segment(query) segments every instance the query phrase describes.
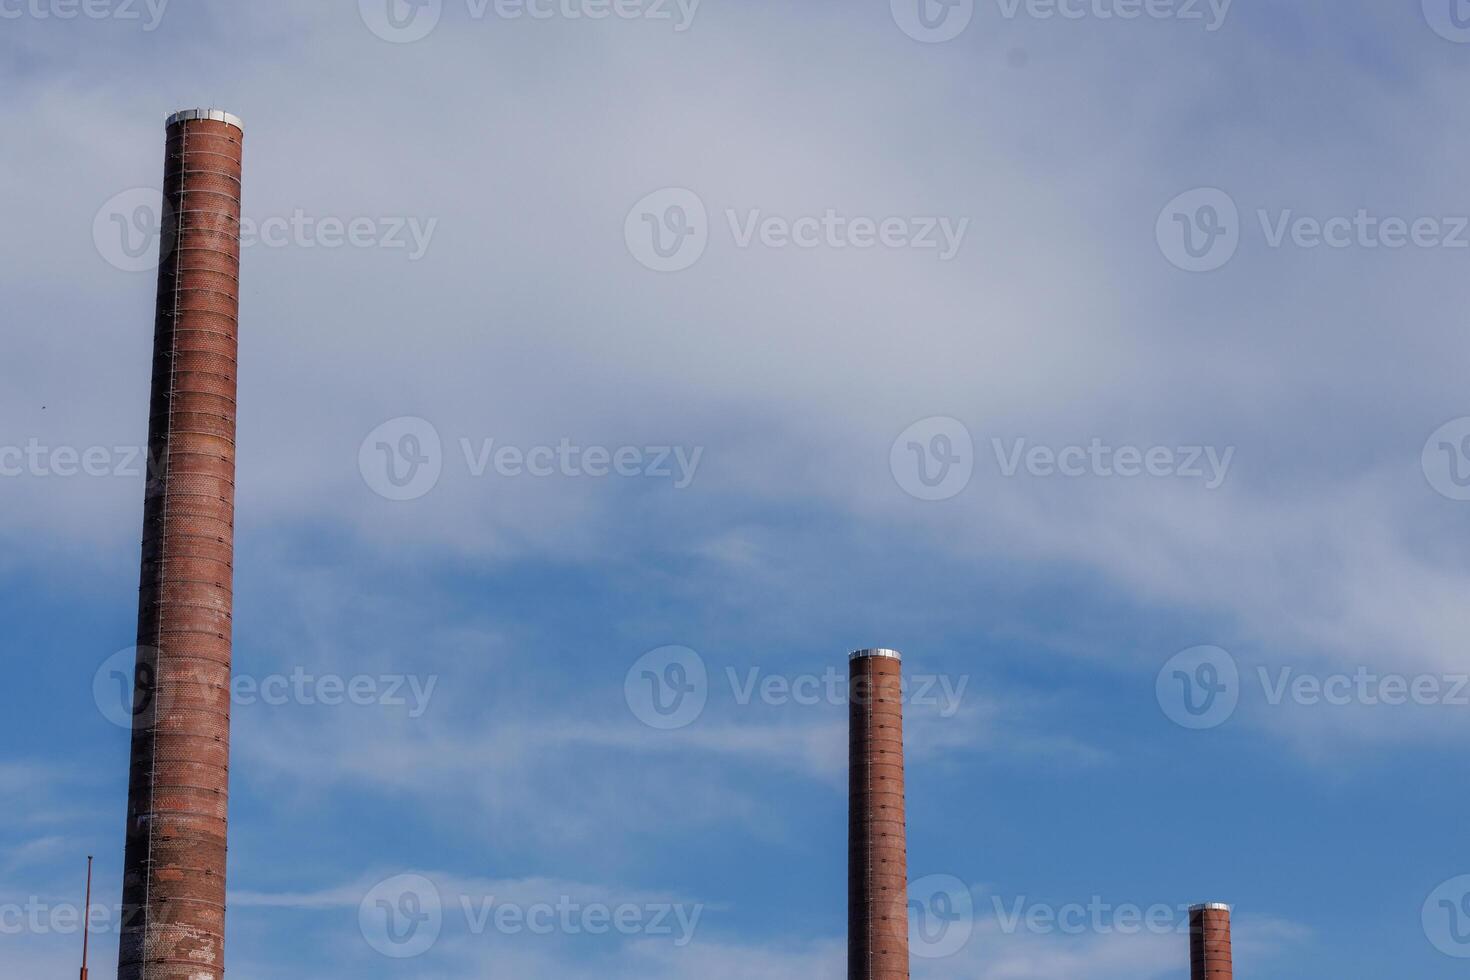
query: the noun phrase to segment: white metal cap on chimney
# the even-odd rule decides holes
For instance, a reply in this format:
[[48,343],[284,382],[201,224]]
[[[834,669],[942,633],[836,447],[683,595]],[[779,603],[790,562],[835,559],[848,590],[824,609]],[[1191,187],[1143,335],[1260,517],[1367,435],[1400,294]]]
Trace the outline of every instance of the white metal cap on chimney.
[[221,122],[231,125],[243,132],[243,122],[240,117],[220,109],[211,109],[197,108],[176,112],[169,116],[166,122],[166,128],[170,128],[175,125],[182,122],[200,120],[209,120]]
[[902,657],[899,651],[885,648],[871,648],[854,651],[850,656],[850,660],[857,660],[871,658],[885,658],[902,661]]

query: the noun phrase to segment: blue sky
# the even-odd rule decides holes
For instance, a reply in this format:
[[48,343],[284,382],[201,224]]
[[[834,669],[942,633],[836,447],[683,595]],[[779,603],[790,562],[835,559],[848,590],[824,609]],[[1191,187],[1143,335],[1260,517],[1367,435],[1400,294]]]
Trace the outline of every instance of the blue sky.
[[[154,283],[145,244],[168,112],[216,104],[245,117],[249,242],[243,265],[229,968],[237,978],[834,978],[845,973],[845,708],[824,686],[855,646],[894,645],[907,653],[911,874],[928,910],[959,909],[948,931],[916,944],[915,977],[1104,980],[1186,976],[1180,908],[1201,900],[1233,903],[1240,974],[1261,980],[1460,977],[1470,944],[1470,869],[1459,758],[1466,722],[1470,398],[1464,385],[1469,35],[1452,1],[1166,4],[1001,2],[917,5],[627,2],[601,20],[595,0],[534,6],[378,3],[99,3],[71,20],[55,0],[0,1],[0,162],[4,354],[0,359],[0,603],[17,680],[0,694],[0,974],[31,979],[74,970],[84,855],[97,854],[95,970],[114,958],[128,753],[108,673],[132,643],[142,483],[127,455],[145,436]],[[691,708],[671,724],[642,693],[648,676],[690,683]],[[406,944],[393,940],[377,901],[429,916]]]

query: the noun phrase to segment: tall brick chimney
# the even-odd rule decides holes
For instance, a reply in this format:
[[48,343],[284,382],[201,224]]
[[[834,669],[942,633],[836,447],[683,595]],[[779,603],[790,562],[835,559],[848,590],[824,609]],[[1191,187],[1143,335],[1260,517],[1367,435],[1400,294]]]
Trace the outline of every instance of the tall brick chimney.
[[232,578],[242,151],[243,127],[238,117],[213,109],[181,111],[168,118],[149,427],[149,473],[145,491],[133,723],[118,980],[220,980],[223,976],[231,659]]
[[849,893],[848,980],[909,980],[906,832],[904,790],[903,734],[900,654],[890,649],[867,649],[851,654],[849,693],[850,731]]
[[1191,947],[1191,980],[1233,980],[1231,925],[1231,908],[1227,905],[1214,903],[1192,906],[1189,912]]

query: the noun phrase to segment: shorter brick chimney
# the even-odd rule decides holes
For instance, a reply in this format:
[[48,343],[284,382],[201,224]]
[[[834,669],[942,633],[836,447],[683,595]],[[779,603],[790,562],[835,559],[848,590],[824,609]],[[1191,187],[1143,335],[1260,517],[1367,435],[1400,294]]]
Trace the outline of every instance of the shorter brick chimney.
[[1224,904],[1212,903],[1193,906],[1189,911],[1191,946],[1191,980],[1233,980],[1231,924],[1231,907]]
[[909,980],[906,831],[904,787],[902,667],[900,653],[887,649],[863,649],[850,655],[850,730],[849,899],[848,980]]

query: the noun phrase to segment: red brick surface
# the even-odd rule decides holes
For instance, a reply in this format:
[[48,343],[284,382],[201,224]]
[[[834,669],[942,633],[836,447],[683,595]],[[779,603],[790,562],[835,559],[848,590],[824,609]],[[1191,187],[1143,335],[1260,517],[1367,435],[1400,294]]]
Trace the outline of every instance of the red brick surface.
[[168,128],[164,188],[166,212],[161,248],[149,431],[150,472],[146,487],[138,625],[138,703],[132,736],[119,980],[219,980],[223,975],[229,744],[236,374],[242,133],[229,123],[192,119]]
[[909,976],[906,833],[904,802],[903,731],[901,695],[901,665],[895,658],[863,657],[850,662],[850,764],[848,980],[906,980]]
[[1232,980],[1233,974],[1231,936],[1231,912],[1226,909],[1203,908],[1190,910],[1191,957],[1191,980]]

